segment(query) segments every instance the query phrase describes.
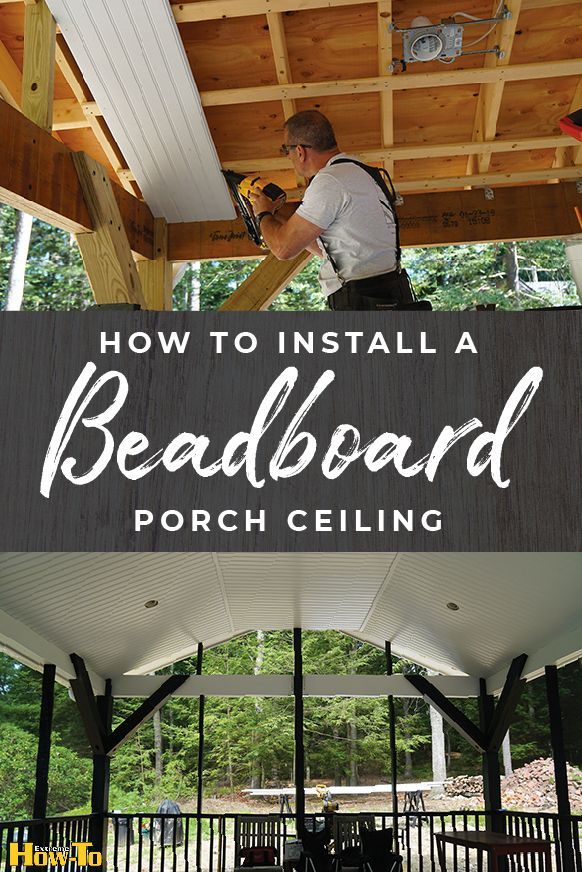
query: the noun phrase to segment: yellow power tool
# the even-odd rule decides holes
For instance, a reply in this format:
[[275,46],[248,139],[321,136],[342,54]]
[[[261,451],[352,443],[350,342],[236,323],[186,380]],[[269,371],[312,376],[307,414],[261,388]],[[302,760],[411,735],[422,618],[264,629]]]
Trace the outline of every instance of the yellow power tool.
[[258,246],[264,246],[259,224],[254,214],[250,199],[251,192],[260,190],[266,196],[274,202],[279,200],[282,205],[286,200],[286,192],[273,182],[258,175],[245,175],[229,170],[223,170],[223,174],[243,220],[250,239]]

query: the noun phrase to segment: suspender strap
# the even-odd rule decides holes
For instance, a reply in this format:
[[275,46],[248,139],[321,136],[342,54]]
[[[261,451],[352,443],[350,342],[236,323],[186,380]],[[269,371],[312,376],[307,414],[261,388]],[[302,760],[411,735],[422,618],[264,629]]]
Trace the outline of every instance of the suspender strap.
[[[340,158],[332,161],[331,166],[342,163],[349,163],[354,164],[366,172],[378,186],[384,195],[387,202],[379,201],[384,205],[392,212],[395,229],[396,241],[396,257],[397,271],[401,272],[401,254],[400,231],[399,223],[395,205],[396,198],[396,194],[392,180],[388,172],[384,169],[373,167],[351,158]],[[339,272],[337,265],[328,250],[321,236],[319,237],[321,244],[324,249],[332,267],[343,285],[343,281]]]

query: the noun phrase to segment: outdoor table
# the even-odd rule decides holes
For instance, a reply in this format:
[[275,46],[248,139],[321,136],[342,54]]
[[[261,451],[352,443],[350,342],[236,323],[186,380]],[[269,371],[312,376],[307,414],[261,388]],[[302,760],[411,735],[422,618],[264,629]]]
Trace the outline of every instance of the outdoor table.
[[474,848],[481,852],[487,852],[489,859],[489,872],[498,872],[498,858],[530,853],[543,854],[545,858],[544,868],[545,872],[551,872],[551,842],[542,839],[511,835],[488,831],[448,831],[441,833],[435,834],[439,861],[442,872],[446,872],[446,853],[445,844],[447,843],[464,848]]

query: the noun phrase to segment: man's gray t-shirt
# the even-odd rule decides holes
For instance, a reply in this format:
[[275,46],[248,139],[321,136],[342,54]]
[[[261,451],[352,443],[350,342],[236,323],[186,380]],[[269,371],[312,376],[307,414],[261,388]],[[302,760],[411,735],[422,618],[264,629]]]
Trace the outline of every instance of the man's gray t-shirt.
[[[367,278],[394,270],[396,266],[396,233],[392,210],[384,205],[385,197],[379,187],[366,171],[352,163],[333,165],[340,158],[352,157],[343,153],[334,156],[315,176],[308,187],[296,214],[319,227],[324,231],[321,235],[344,281]],[[327,296],[342,286],[318,238],[318,243],[324,259],[319,274],[322,289]]]

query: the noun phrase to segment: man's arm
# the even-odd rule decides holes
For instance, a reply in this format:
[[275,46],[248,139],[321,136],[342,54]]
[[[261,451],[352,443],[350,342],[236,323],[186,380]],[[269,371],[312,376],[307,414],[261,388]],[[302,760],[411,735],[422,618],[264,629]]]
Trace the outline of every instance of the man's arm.
[[275,204],[262,194],[251,194],[253,208],[256,214],[266,211],[272,213],[261,220],[261,231],[266,244],[274,255],[280,260],[290,260],[297,256],[301,251],[306,250],[321,257],[321,251],[316,241],[322,231],[321,228],[295,214],[286,220],[282,215],[274,214],[274,208]]

